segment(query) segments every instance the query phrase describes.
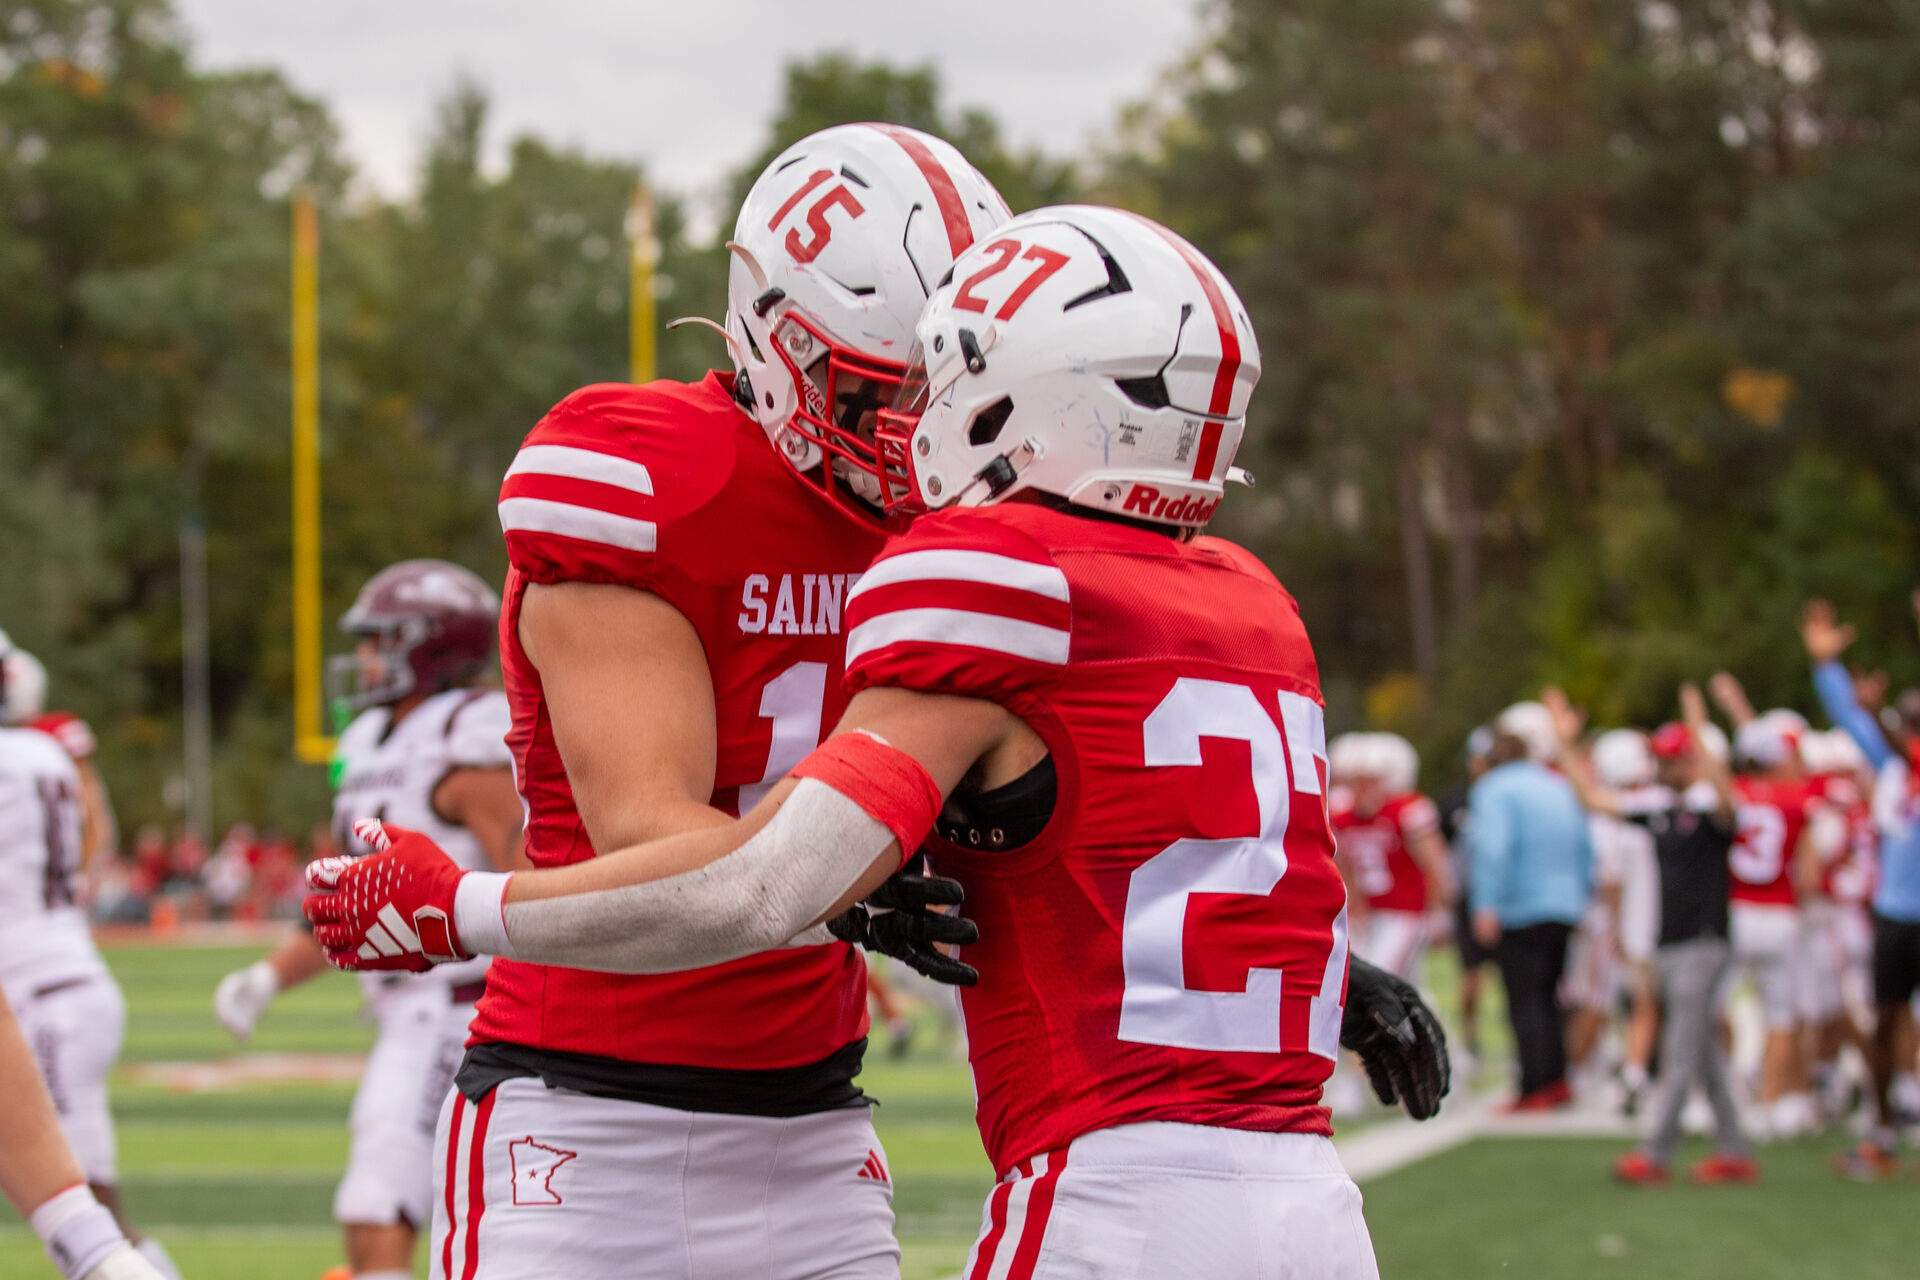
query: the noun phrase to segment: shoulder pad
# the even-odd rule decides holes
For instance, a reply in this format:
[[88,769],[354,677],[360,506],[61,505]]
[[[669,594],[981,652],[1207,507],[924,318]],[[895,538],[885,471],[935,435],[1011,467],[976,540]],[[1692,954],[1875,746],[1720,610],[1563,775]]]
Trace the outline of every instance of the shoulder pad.
[[534,582],[585,581],[651,588],[662,571],[663,531],[720,492],[733,465],[733,435],[714,428],[713,417],[736,413],[730,404],[705,394],[705,383],[692,386],[660,382],[641,387],[604,383],[579,390],[552,409],[526,438],[503,479],[498,509],[511,563]]
[[986,698],[1013,693],[1049,681],[1067,665],[1071,649],[1072,615],[1069,581],[1042,544],[983,511],[950,511],[923,517],[904,534],[891,540],[847,597],[847,684],[851,690],[877,685]]
[[96,753],[98,745],[96,737],[86,721],[69,712],[50,712],[30,723],[32,727],[53,737],[73,760],[87,760]]
[[451,708],[443,730],[447,745],[448,762],[457,767],[489,768],[512,766],[512,755],[504,740],[511,727],[512,715],[507,696],[499,690],[468,690]]

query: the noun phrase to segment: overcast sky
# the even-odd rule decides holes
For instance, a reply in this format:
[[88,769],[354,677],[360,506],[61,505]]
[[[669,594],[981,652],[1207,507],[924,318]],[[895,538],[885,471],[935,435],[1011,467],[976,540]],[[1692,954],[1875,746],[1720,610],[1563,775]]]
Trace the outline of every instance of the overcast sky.
[[947,104],[989,108],[1013,139],[1069,155],[1109,128],[1122,104],[1148,95],[1161,71],[1188,49],[1198,35],[1197,0],[975,0],[953,7],[916,0],[329,0],[300,4],[269,0],[177,0],[202,66],[274,65],[331,106],[358,167],[388,195],[407,192],[435,101],[462,72],[476,77],[493,95],[491,151],[498,158],[510,136],[529,132],[603,156],[640,159],[658,181],[689,194],[711,193],[726,170],[755,152],[777,101],[784,61],[825,50],[843,50],[904,65],[933,61],[941,72]]

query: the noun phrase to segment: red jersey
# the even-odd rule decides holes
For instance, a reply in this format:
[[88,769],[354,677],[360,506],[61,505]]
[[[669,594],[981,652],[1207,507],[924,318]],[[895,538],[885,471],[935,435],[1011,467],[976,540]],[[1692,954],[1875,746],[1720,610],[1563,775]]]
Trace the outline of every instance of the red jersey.
[[1362,819],[1350,806],[1335,806],[1331,816],[1338,847],[1353,869],[1354,878],[1370,909],[1419,913],[1426,911],[1428,900],[1427,878],[1410,852],[1410,842],[1439,829],[1439,812],[1430,799],[1415,792],[1389,798],[1373,815]]
[[1320,1095],[1337,1053],[1348,956],[1345,897],[1325,808],[1325,729],[1315,661],[1294,601],[1250,553],[1213,538],[1182,544],[1160,534],[1022,503],[923,516],[877,560],[848,604],[849,687],[893,686],[993,700],[1015,712],[1046,741],[1058,779],[1054,813],[1041,835],[1022,847],[990,853],[936,837],[929,845],[936,868],[961,880],[982,941],[966,950],[982,981],[963,993],[984,1146],[998,1171],[1098,1129],[1151,1120],[1256,1130],[1331,1133]]
[[1835,848],[1823,849],[1822,894],[1833,901],[1850,905],[1870,904],[1875,889],[1879,835],[1867,796],[1851,776],[1844,774],[1821,775],[1823,799],[1834,809]]
[[1794,879],[1794,860],[1809,819],[1809,811],[1825,791],[1823,781],[1812,778],[1789,781],[1773,781],[1756,777],[1741,776],[1734,779],[1737,802],[1738,834],[1729,854],[1730,898],[1733,902],[1759,905],[1794,906],[1799,901]]
[[[518,618],[528,585],[565,582],[610,583],[656,594],[684,615],[700,635],[715,694],[717,757],[711,804],[733,813],[746,809],[813,749],[843,712],[841,629],[846,594],[884,539],[812,492],[775,454],[762,429],[732,401],[730,377],[715,374],[696,384],[600,385],[579,390],[555,407],[528,436],[502,483],[500,510],[511,562],[501,614],[501,658],[513,719],[508,738],[527,815],[526,853],[535,866],[564,865],[595,856],[555,741],[538,672],[519,645]],[[659,975],[616,975],[496,960],[473,1024],[473,1038],[654,1064],[761,1069],[817,1063],[867,1033],[865,968],[856,949],[837,943],[769,952],[701,970]]]
[[28,727],[53,736],[70,758],[80,762],[89,759],[97,752],[97,739],[86,721],[69,712],[56,711],[43,714],[29,723]]

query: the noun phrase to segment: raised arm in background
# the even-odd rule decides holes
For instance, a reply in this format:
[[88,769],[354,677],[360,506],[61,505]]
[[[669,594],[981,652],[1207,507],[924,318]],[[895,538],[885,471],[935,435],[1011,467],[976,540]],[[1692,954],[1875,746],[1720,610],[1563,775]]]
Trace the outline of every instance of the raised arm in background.
[[1560,746],[1559,761],[1563,774],[1574,788],[1582,806],[1590,812],[1613,817],[1621,815],[1618,800],[1612,791],[1599,785],[1593,775],[1586,753],[1578,748],[1578,738],[1586,720],[1583,712],[1573,706],[1563,691],[1556,687],[1547,687],[1540,695],[1542,704],[1550,711]]
[[1737,803],[1732,780],[1727,764],[1707,748],[1703,734],[1710,721],[1705,699],[1697,685],[1689,682],[1680,686],[1680,703],[1683,723],[1691,736],[1701,778],[1713,788],[1718,803],[1715,813],[1726,824],[1735,823]]
[[1708,690],[1714,702],[1728,718],[1736,731],[1758,717],[1740,681],[1728,671],[1715,672],[1709,679]]
[[1817,598],[1807,601],[1800,618],[1800,633],[1813,668],[1813,684],[1827,717],[1851,736],[1877,772],[1896,756],[1877,720],[1857,700],[1852,679],[1839,659],[1857,638],[1853,626],[1840,624],[1831,602]]

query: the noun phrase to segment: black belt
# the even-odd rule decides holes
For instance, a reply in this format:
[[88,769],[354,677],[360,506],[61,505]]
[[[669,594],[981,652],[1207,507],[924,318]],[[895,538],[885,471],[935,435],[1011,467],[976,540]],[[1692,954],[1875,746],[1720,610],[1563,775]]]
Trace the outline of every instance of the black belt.
[[562,1088],[591,1096],[640,1103],[684,1111],[766,1117],[793,1117],[871,1105],[870,1100],[854,1083],[867,1045],[864,1036],[818,1062],[777,1069],[737,1069],[642,1063],[499,1042],[480,1043],[469,1048],[454,1081],[469,1101],[478,1102],[506,1079],[539,1078],[549,1089]]

